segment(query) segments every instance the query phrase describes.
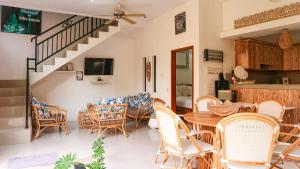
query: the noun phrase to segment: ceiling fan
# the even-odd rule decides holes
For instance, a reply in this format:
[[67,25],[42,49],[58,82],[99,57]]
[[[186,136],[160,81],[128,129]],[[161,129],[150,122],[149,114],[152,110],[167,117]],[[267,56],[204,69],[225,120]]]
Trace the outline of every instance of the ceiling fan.
[[122,9],[120,4],[118,4],[115,8],[114,6],[114,10],[112,15],[96,15],[99,16],[108,17],[112,17],[112,18],[104,24],[108,25],[115,21],[116,20],[122,19],[127,22],[131,24],[136,24],[136,21],[133,20],[129,17],[142,17],[146,18],[146,15],[143,13],[129,13],[127,14],[124,9]]

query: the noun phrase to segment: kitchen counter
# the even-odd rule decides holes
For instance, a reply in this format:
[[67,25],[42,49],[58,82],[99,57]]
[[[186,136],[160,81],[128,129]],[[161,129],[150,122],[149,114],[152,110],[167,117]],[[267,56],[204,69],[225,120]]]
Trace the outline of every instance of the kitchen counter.
[[300,84],[244,84],[246,85],[238,84],[233,84],[235,85],[230,85],[230,89],[232,90],[245,89],[264,89],[281,90],[300,90]]

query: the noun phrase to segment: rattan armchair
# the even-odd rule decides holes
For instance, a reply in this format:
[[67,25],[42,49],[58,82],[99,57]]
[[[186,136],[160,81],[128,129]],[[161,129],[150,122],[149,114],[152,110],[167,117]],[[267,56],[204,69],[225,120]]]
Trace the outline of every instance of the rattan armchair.
[[[59,127],[59,129],[63,129],[66,135],[68,133],[67,124],[67,110],[56,106],[51,106],[49,105],[45,107],[43,107],[36,105],[32,105],[32,116],[33,132],[33,136],[34,138],[38,138],[40,135],[42,131],[49,127]],[[46,114],[42,115],[38,112],[43,111],[48,113]]]
[[135,126],[137,129],[142,120],[145,120],[150,119],[152,112],[148,110],[151,110],[153,106],[152,102],[150,102],[148,103],[141,104],[137,107],[139,108],[136,108],[130,107],[129,106],[127,115],[128,117],[133,119],[135,123]]
[[98,129],[98,133],[99,137],[101,136],[102,132],[106,131],[108,129],[113,129],[121,131],[126,138],[127,134],[125,128],[126,120],[127,108],[127,104],[113,104],[111,105],[101,105],[89,108],[87,113],[89,113],[93,123],[91,131],[91,135],[93,133],[94,129]]

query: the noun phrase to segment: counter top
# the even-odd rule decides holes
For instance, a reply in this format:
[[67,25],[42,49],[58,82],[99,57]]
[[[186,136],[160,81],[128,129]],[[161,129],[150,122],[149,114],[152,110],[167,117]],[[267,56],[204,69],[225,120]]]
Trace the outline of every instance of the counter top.
[[300,84],[247,84],[243,85],[235,84],[234,85],[230,85],[230,89],[232,90],[245,89],[264,89],[281,90],[300,90]]

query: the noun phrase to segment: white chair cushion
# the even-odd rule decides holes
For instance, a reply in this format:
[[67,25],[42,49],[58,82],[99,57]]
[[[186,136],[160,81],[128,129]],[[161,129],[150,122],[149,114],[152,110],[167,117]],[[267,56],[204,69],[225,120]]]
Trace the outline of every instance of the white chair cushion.
[[[201,153],[203,152],[200,152],[197,148],[192,142],[193,141],[186,139],[188,140],[182,140],[183,154],[185,156],[191,156],[196,155]],[[210,152],[214,149],[212,145],[201,141],[199,140],[197,140],[198,144],[202,147],[204,153],[205,152]],[[173,151],[171,150],[173,149],[168,150],[175,154],[177,154],[177,152]]]
[[228,163],[227,165],[228,169],[268,169],[271,167],[267,166],[263,166],[251,165],[244,165],[232,164]]
[[[287,148],[292,145],[290,143],[278,142],[275,147],[274,152],[275,155],[281,155],[283,151],[287,149]],[[296,157],[300,158],[300,146],[298,146],[295,150],[288,154],[288,155],[292,157]]]

